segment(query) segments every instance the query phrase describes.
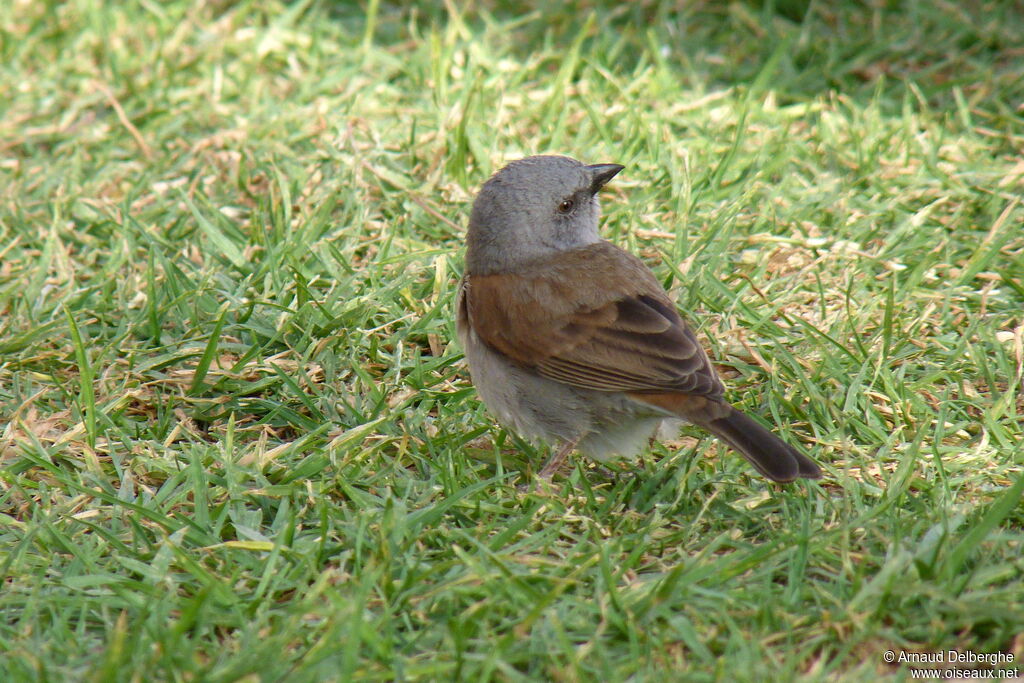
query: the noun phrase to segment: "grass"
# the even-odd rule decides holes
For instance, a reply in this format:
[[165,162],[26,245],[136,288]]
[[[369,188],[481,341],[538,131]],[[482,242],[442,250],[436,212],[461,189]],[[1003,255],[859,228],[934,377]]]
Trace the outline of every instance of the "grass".
[[[1024,374],[1024,179],[1020,17],[1013,3],[866,3],[840,11],[824,3],[587,3],[517,12],[510,2],[411,8],[385,3],[28,3],[0,4],[0,680],[845,680],[910,679],[910,665],[883,661],[884,651],[1024,654],[1022,378]],[[601,469],[579,460],[551,495],[519,492],[515,484],[545,456],[495,427],[473,392],[454,339],[451,309],[466,216],[475,189],[505,161],[539,151],[628,165],[604,197],[606,236],[646,258],[720,358],[734,401],[813,453],[829,472],[823,482],[776,487],[696,430],[656,445],[636,463]]]

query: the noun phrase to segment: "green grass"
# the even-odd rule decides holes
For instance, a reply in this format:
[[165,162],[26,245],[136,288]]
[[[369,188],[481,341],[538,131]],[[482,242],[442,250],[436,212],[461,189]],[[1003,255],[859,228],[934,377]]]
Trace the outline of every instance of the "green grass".
[[[829,3],[596,3],[517,12],[510,2],[403,8],[387,3],[72,3],[0,3],[0,677],[3,681],[696,680],[909,680],[909,666],[883,662],[884,651],[1024,653],[1022,377],[1024,373],[1024,78],[1024,21],[1014,3],[864,3],[839,12]],[[711,345],[738,405],[771,421],[827,468],[823,482],[774,487],[697,430],[655,445],[638,463],[599,468],[580,460],[548,496],[516,489],[545,456],[499,430],[478,402],[454,339],[451,306],[472,193],[503,162],[537,151],[627,165],[604,198],[606,236],[645,257]]]

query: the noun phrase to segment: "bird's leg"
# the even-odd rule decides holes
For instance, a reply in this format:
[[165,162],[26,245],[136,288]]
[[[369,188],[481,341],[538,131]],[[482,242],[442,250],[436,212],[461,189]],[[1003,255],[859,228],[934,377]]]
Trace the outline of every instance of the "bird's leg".
[[574,450],[580,439],[578,437],[564,443],[551,457],[543,467],[538,474],[539,478],[550,480],[555,473],[560,469],[566,460],[570,453]]

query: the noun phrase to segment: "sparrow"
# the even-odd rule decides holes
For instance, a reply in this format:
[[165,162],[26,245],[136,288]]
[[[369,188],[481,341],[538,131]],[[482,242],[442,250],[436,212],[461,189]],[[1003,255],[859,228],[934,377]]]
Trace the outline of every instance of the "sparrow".
[[483,185],[473,203],[466,241],[465,266],[456,302],[456,327],[473,383],[484,403],[501,424],[527,439],[559,446],[538,475],[550,479],[573,450],[598,461],[633,457],[648,445],[664,421],[682,419],[706,430],[745,457],[761,475],[778,482],[822,477],[818,464],[723,399],[725,388],[704,349],[655,276],[639,258],[599,237],[599,191],[625,167],[614,163],[587,164],[562,156],[533,156],[509,163]]

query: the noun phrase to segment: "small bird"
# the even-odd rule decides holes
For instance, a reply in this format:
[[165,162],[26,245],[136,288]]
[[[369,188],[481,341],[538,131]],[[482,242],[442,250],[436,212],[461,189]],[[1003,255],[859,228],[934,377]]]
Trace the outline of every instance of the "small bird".
[[599,191],[625,167],[609,163],[589,165],[561,156],[535,156],[511,162],[485,182],[474,202],[469,223],[464,275],[457,296],[457,332],[475,386],[486,405],[503,425],[532,440],[562,444],[538,474],[549,479],[574,449],[595,460],[634,456],[648,444],[664,420],[680,418],[709,431],[744,456],[764,476],[779,483],[822,476],[816,463],[724,400],[724,386],[698,340],[651,271],[637,257],[598,237]]

